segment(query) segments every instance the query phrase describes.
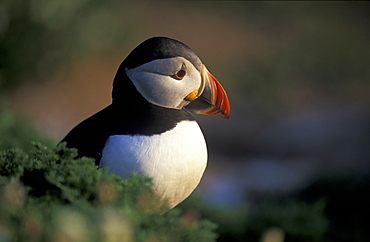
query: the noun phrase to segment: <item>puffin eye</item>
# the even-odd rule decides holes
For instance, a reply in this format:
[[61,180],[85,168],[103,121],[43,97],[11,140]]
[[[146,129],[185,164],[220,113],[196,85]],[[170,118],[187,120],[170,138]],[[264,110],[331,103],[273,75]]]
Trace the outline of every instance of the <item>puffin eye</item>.
[[184,65],[178,72],[171,76],[172,77],[178,80],[182,80],[185,76],[186,74],[186,70],[184,69]]

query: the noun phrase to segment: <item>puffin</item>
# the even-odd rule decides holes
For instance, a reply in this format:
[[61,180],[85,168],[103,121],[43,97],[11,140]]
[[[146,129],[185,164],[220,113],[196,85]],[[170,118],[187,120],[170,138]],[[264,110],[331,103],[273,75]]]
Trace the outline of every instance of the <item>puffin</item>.
[[133,49],[120,65],[113,80],[112,103],[108,106],[80,123],[69,132],[61,142],[66,142],[68,148],[77,148],[79,157],[85,156],[94,158],[97,166],[124,179],[128,179],[135,173],[151,178],[153,182],[153,193],[160,206],[165,205],[167,209],[171,209],[187,198],[199,184],[205,170],[208,158],[206,141],[199,126],[190,113],[209,115],[228,119],[230,115],[230,105],[228,97],[224,89],[215,77],[210,73],[197,55],[184,43],[168,37],[153,37],[146,40]]

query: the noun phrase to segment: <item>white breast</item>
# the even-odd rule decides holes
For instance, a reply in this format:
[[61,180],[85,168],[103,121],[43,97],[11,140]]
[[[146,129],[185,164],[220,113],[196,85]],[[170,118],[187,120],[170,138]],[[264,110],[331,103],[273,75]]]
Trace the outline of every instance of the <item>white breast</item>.
[[118,135],[110,136],[106,143],[102,153],[100,167],[107,167],[111,173],[118,175],[124,179],[129,178],[133,172],[138,173],[153,178],[155,194],[161,199],[161,203],[165,198],[171,208],[175,206],[189,196],[199,183],[205,169],[207,161],[207,147],[202,133],[197,123],[193,121],[182,121],[173,129],[162,134],[149,136],[139,135]]

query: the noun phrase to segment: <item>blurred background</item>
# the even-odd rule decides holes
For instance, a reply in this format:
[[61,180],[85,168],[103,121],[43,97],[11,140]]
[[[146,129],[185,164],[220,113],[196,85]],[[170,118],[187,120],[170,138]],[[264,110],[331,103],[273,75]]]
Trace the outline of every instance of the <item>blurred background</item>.
[[[220,241],[269,241],[270,236],[287,241],[364,241],[369,238],[370,146],[370,5],[366,2],[295,2],[159,1],[135,2],[82,0],[66,1],[30,0],[1,0],[0,5],[0,129],[2,149],[15,144],[14,136],[18,129],[26,130],[21,134],[31,141],[47,136],[54,146],[78,123],[110,104],[112,81],[119,65],[132,49],[147,38],[154,36],[168,36],[184,42],[194,50],[227,91],[231,102],[231,116],[228,120],[196,115],[209,146],[209,163],[204,177],[195,194],[180,206],[195,217],[201,216],[219,223]],[[20,120],[28,120],[10,131],[9,127]],[[27,131],[30,123],[36,127],[36,132]]]

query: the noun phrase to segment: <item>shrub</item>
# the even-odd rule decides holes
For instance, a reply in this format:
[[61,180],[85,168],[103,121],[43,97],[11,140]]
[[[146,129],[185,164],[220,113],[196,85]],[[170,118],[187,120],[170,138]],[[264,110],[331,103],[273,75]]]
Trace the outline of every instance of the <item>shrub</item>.
[[151,205],[151,179],[133,174],[130,180],[123,180],[116,176],[108,173],[105,169],[97,169],[92,158],[77,158],[77,150],[67,148],[64,143],[54,148],[50,148],[39,143],[34,143],[32,148],[28,153],[16,147],[0,152],[0,240],[33,241],[147,241],[151,240],[160,241],[213,241],[216,237],[214,224],[208,221],[199,221],[189,224],[182,218],[178,209],[173,209],[162,215],[155,209],[148,212],[148,204]]

